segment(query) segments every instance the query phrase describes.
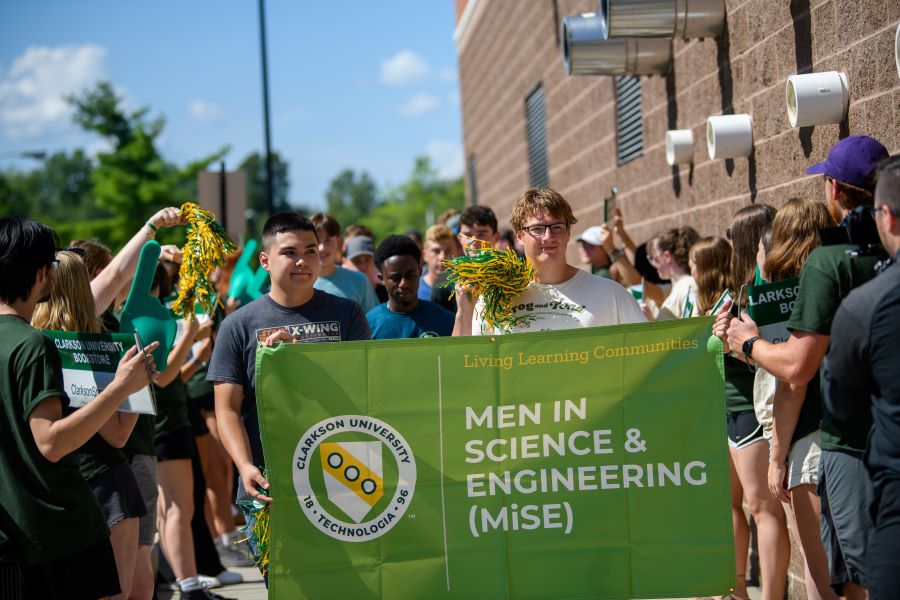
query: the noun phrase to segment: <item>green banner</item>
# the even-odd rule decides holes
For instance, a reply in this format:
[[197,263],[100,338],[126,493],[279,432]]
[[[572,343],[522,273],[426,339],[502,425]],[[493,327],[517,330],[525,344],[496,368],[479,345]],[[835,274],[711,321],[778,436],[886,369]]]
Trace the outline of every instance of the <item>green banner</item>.
[[710,336],[712,317],[646,324],[489,337],[417,339],[329,344],[295,344],[257,350],[257,400],[274,504],[271,513],[269,595],[273,599],[388,598],[659,598],[726,594],[735,578],[726,440],[721,342]]
[[748,311],[751,317],[758,325],[761,338],[773,343],[780,343],[787,340],[790,334],[787,328],[787,323],[790,318],[799,287],[799,278],[792,278],[776,282],[748,287]]
[[[61,358],[64,391],[68,394],[70,406],[74,408],[82,407],[92,400],[114,379],[117,366],[125,352],[136,343],[133,335],[116,333],[98,334],[48,330],[42,332],[53,340]],[[128,397],[119,407],[119,411],[148,414],[156,414],[155,405],[150,387],[146,387]]]

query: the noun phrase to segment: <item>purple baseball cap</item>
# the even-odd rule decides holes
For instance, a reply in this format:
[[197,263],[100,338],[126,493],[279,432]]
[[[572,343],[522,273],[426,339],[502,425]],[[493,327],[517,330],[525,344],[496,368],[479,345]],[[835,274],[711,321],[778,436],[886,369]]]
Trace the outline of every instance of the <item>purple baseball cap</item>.
[[823,174],[840,182],[852,185],[870,191],[874,190],[874,182],[870,176],[880,161],[889,156],[887,149],[879,142],[870,136],[851,136],[840,140],[831,148],[826,160],[812,165],[805,170],[809,174]]

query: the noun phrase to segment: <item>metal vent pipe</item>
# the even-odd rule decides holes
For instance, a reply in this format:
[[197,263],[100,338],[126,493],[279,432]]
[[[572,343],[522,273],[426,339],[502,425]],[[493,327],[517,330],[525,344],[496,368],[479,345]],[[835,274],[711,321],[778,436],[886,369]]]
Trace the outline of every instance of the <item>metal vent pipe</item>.
[[667,37],[688,38],[717,37],[724,31],[725,15],[725,0],[600,0],[600,16],[603,20],[610,38],[627,37]]
[[668,72],[672,61],[672,52],[671,41],[667,39],[607,38],[603,20],[592,12],[580,15],[567,16],[562,19],[561,34],[563,61],[566,75],[611,75],[615,76],[664,74]]

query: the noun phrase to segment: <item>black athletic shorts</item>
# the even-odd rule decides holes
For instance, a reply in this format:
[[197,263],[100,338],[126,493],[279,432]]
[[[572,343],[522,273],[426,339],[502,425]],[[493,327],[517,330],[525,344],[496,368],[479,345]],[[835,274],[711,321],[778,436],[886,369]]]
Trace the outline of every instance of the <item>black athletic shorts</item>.
[[205,395],[198,398],[193,398],[190,400],[198,406],[202,412],[214,412],[215,408],[214,394],[210,393]]
[[171,460],[186,459],[190,460],[192,456],[194,441],[192,431],[190,427],[184,427],[172,433],[157,440],[155,444],[155,449],[158,461],[162,462]]
[[129,518],[140,518],[147,514],[147,508],[134,474],[129,464],[123,461],[115,464],[105,471],[91,478],[88,482],[106,519],[107,527],[111,528],[122,520]]
[[191,430],[194,437],[199,437],[203,435],[207,435],[209,431],[202,413],[201,408],[198,404],[197,400],[189,399],[188,402],[188,415],[191,426]]
[[736,413],[727,413],[727,433],[729,446],[736,449],[742,449],[759,440],[764,440],[762,425],[757,421],[754,410],[747,410]]
[[114,554],[109,539],[105,537],[101,542],[83,551],[50,562],[37,565],[20,565],[24,586],[24,600],[94,600],[121,592]]

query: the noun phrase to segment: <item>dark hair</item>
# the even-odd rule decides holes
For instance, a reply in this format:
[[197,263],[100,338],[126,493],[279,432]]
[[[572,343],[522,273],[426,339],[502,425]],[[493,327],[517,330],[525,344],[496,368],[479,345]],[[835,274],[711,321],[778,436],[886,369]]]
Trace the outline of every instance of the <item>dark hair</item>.
[[700,238],[699,234],[691,227],[686,226],[682,227],[669,229],[655,237],[657,247],[662,251],[669,251],[675,261],[684,272],[689,273],[690,271],[689,261],[690,249]]
[[58,240],[54,231],[48,226],[36,221],[19,216],[14,216],[0,219],[0,301],[9,304],[28,298],[36,281],[39,270],[50,265],[55,258],[55,251],[58,245]]
[[408,256],[414,259],[417,265],[421,260],[421,251],[418,245],[406,235],[390,235],[383,240],[376,250],[374,257],[374,261],[377,269],[381,272],[384,262],[395,256]]
[[265,222],[262,234],[262,246],[264,251],[268,251],[277,234],[295,230],[308,231],[312,232],[316,235],[316,227],[310,219],[301,214],[294,212],[281,212],[273,215]]
[[731,260],[730,287],[734,294],[738,294],[742,285],[753,285],[755,278],[755,272],[757,265],[756,257],[758,252],[758,245],[763,233],[766,228],[770,227],[776,213],[776,208],[765,204],[754,204],[741,209],[736,213],[729,231],[729,237],[732,243],[733,250]]
[[460,224],[468,226],[479,225],[488,226],[496,233],[498,229],[497,219],[493,210],[486,206],[476,205],[467,207],[460,215]]
[[407,237],[411,239],[421,248],[424,242],[423,236],[421,232],[413,229],[406,232]]
[[846,210],[852,210],[860,206],[872,206],[874,199],[873,192],[832,178],[834,182],[843,196],[843,201],[838,203]]
[[900,214],[900,153],[886,159],[880,164],[877,170],[877,179],[875,193],[878,202],[889,207],[894,214]]
[[151,289],[158,288],[157,296],[162,300],[169,298],[174,293],[174,282],[169,272],[161,260],[157,265],[151,285]]
[[635,259],[634,266],[644,280],[654,284],[659,284],[668,282],[669,280],[661,278],[657,270],[650,262],[648,256],[648,241],[638,246],[635,251]]
[[318,212],[311,215],[310,219],[314,225],[317,232],[317,234],[322,233],[329,237],[340,236],[341,234],[341,229],[338,221],[333,216],[328,213],[322,212]]
[[344,228],[344,239],[346,240],[358,236],[366,236],[374,239],[373,231],[367,226],[360,224],[351,224]]
[[69,247],[82,249],[86,252],[83,259],[86,267],[91,278],[95,277],[96,274],[107,266],[112,261],[112,255],[109,248],[95,239],[89,240],[75,240],[69,243]]

